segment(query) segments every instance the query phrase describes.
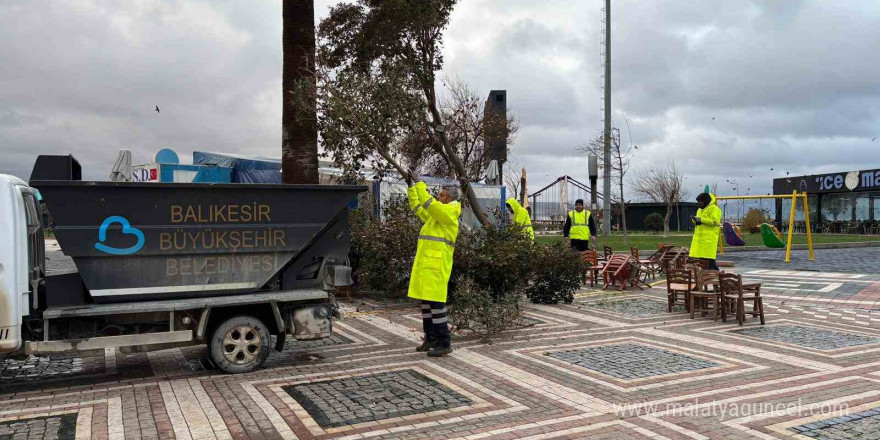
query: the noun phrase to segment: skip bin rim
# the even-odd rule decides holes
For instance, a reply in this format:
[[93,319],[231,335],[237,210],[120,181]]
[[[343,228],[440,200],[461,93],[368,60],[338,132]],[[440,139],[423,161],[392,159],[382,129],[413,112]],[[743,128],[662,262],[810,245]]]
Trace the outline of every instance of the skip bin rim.
[[29,181],[29,185],[36,188],[53,186],[60,187],[122,187],[145,188],[217,188],[240,189],[251,188],[284,190],[289,189],[297,189],[327,191],[356,191],[360,192],[367,191],[369,187],[362,185],[329,185],[307,184],[253,184],[231,183],[174,183],[130,182],[86,181],[44,180]]

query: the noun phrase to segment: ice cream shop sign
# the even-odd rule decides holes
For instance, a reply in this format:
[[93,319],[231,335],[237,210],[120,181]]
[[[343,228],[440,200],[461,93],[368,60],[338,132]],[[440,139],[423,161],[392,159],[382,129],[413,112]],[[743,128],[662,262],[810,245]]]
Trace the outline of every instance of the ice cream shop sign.
[[865,189],[880,188],[880,170],[861,171],[855,171],[843,174],[842,173],[820,176],[815,177],[815,181],[818,185],[820,191],[830,191],[847,189],[854,190],[857,188]]
[[773,184],[774,194],[790,194],[793,190],[804,191],[811,193],[827,193],[853,191],[859,191],[880,190],[880,169],[873,170],[854,171],[795,177],[790,177],[774,179]]

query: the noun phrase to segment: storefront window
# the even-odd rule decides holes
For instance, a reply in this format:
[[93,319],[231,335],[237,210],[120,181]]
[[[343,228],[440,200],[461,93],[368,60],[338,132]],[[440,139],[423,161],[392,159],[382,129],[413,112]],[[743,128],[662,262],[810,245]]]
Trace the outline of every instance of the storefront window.
[[871,219],[870,202],[870,195],[866,193],[859,194],[853,194],[851,195],[856,196],[855,201],[855,216],[857,221],[867,221]]
[[880,221],[880,192],[872,193],[873,201],[873,216],[871,220]]
[[855,199],[854,194],[828,194],[823,197],[822,204],[822,221],[851,221],[854,216],[854,209]]
[[[810,220],[811,224],[816,224],[818,217],[818,203],[817,205],[818,195],[808,195],[808,201],[810,213]],[[790,199],[782,199],[782,210],[781,219],[783,223],[787,223],[789,220],[791,203]],[[798,199],[797,207],[795,213],[796,222],[801,222],[805,221],[804,210],[802,199]]]

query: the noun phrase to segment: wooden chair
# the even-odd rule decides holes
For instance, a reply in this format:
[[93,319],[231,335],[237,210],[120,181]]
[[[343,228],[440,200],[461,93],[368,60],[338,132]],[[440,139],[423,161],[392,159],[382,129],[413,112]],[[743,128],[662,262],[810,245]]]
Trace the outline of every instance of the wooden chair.
[[604,260],[608,262],[613,255],[613,249],[609,246],[605,245],[607,246],[603,246],[603,252]]
[[602,273],[604,283],[603,290],[620,282],[620,290],[623,291],[629,281],[632,268],[631,261],[631,256],[622,254],[612,255],[610,259],[606,262],[603,268]]
[[597,282],[599,275],[602,271],[604,266],[598,262],[598,253],[594,250],[589,250],[581,252],[581,257],[584,262],[588,264],[586,276],[589,280],[590,286],[593,287]]
[[647,258],[643,259],[639,258],[639,252],[637,248],[632,248],[633,257],[637,259],[641,265],[641,269],[645,276],[651,276],[652,279],[656,280],[656,276],[662,272],[661,263],[660,264],[663,254],[665,254],[668,248],[661,249],[655,252]]
[[721,310],[721,292],[719,287],[720,281],[719,282],[720,271],[696,269],[695,274],[696,281],[694,289],[690,296],[690,318],[693,319],[695,314],[699,312],[702,316],[710,312],[716,322],[720,315],[723,321],[723,313]]
[[695,258],[687,257],[686,262],[686,267],[696,270],[709,270],[709,262],[706,260]]
[[687,310],[690,305],[690,296],[695,286],[693,271],[682,269],[673,269],[666,272],[667,280],[668,312],[672,312],[672,308],[678,304],[684,305]]
[[686,263],[688,256],[688,248],[670,248],[663,256],[660,262],[662,271],[665,273],[670,270],[675,269],[683,269],[686,267]]
[[[722,318],[726,323],[726,316],[730,314],[731,308],[736,315],[739,325],[743,325],[745,321],[745,315],[748,314],[759,317],[761,325],[765,325],[763,302],[760,293],[761,283],[743,284],[741,275],[737,274],[722,274],[720,277],[720,282],[722,294],[722,300],[725,310],[722,314]],[[746,311],[745,306],[748,301],[752,303],[751,311]]]

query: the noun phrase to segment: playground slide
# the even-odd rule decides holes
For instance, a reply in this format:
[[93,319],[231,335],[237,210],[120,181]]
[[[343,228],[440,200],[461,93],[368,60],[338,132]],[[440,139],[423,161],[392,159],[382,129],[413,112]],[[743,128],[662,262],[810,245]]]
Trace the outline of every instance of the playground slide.
[[770,225],[766,223],[761,225],[761,229],[762,239],[765,246],[772,248],[786,248],[786,243],[781,240],[775,233]]
[[736,232],[733,226],[728,222],[724,222],[723,227],[723,231],[726,243],[730,246],[743,246],[746,244],[742,239]]

